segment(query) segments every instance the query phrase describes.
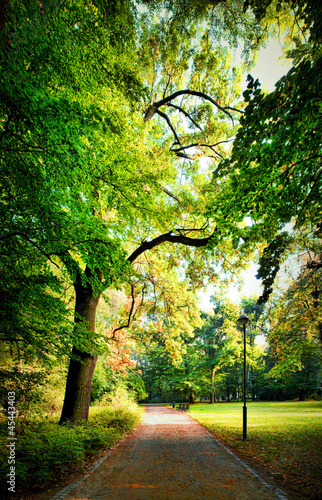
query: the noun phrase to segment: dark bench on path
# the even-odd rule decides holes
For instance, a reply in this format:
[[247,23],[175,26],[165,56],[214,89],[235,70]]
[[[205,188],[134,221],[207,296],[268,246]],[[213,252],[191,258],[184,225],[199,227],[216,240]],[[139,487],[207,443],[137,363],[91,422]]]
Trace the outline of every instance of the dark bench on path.
[[175,409],[185,411],[189,411],[189,404],[179,403],[179,405],[178,407],[177,405]]

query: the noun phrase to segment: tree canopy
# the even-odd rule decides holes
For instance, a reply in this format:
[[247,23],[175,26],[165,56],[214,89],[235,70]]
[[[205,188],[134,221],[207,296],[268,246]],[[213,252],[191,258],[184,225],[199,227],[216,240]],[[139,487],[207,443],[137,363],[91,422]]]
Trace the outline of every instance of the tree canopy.
[[[0,64],[1,68],[0,125],[1,198],[0,211],[0,287],[6,297],[2,306],[6,319],[1,323],[1,340],[15,346],[18,357],[27,357],[34,348],[38,357],[63,356],[72,348],[62,421],[87,419],[91,385],[98,354],[107,347],[110,336],[95,330],[96,312],[102,292],[120,287],[129,297],[128,307],[112,328],[112,339],[119,330],[132,326],[132,333],[144,339],[147,324],[176,359],[182,345],[200,322],[194,295],[195,290],[219,279],[222,270],[236,273],[261,245],[267,246],[262,257],[262,275],[267,281],[267,298],[279,264],[290,247],[292,238],[282,236],[285,223],[292,222],[299,231],[304,224],[320,225],[321,156],[320,82],[321,74],[319,19],[314,2],[267,3],[263,10],[258,2],[222,1],[112,2],[108,0],[38,1],[5,1],[0,12]],[[240,85],[243,72],[257,49],[275,29],[272,19],[277,16],[290,24],[299,15],[301,34],[294,55],[295,67],[277,83],[276,90],[266,96],[260,89],[259,82],[250,76],[242,102]],[[242,63],[233,66],[231,50],[243,44]],[[74,319],[70,313],[67,303],[74,306]]]

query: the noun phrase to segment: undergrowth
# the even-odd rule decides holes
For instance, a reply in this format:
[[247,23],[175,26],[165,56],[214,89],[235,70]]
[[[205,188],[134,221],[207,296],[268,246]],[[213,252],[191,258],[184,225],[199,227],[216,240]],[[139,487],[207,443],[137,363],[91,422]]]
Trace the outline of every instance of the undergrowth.
[[[54,481],[59,481],[67,477],[71,471],[82,471],[87,461],[109,448],[124,434],[132,430],[141,418],[142,411],[133,401],[118,401],[117,397],[113,400],[90,409],[90,416],[88,421],[78,425],[70,423],[60,426],[58,424],[58,417],[47,420],[30,419],[21,433],[17,437],[16,446],[15,469],[17,491],[38,487],[42,488],[47,486]],[[6,485],[8,470],[7,430],[6,422],[1,421],[0,454],[1,463],[0,470],[1,485],[4,493],[7,489]]]

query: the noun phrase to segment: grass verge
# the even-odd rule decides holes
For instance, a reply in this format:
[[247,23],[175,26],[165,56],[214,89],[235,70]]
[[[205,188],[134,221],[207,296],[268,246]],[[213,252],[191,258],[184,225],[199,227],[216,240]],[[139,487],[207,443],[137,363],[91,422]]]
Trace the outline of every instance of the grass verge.
[[[82,472],[86,463],[105,450],[109,448],[124,434],[132,430],[141,418],[142,410],[132,402],[128,407],[117,406],[99,406],[91,408],[89,420],[79,425],[71,424],[58,426],[58,418],[47,421],[34,419],[28,422],[23,431],[17,438],[15,462],[15,478],[18,492],[33,488],[45,488],[53,482],[60,481],[67,477],[70,473],[78,470]],[[4,493],[7,489],[8,459],[6,422],[1,422],[0,457],[1,461],[0,472],[1,488]]]
[[240,456],[248,459],[256,466],[266,471],[270,476],[275,478],[293,494],[292,498],[307,499],[315,499],[322,498],[322,490],[320,477],[322,468],[322,401],[297,402],[247,402],[247,435],[249,439],[245,441],[241,440],[242,434],[242,403],[234,403],[198,404],[190,406],[190,415],[214,433],[217,438]]

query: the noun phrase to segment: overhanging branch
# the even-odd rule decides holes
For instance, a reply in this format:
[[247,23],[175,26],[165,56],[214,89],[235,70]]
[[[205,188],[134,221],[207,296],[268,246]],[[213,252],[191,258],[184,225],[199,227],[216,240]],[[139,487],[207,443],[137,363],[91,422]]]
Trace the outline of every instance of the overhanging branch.
[[171,103],[167,103],[168,106],[178,110],[184,114],[201,132],[202,130],[202,129],[195,121],[182,107],[175,105]]
[[128,319],[126,324],[116,328],[113,332],[113,339],[115,339],[115,333],[125,328],[129,328],[130,324],[131,324],[131,320],[135,304],[135,300],[134,287],[132,283],[131,285],[131,298],[132,300],[130,309]]
[[233,107],[227,106],[223,107],[216,101],[205,93],[192,90],[186,89],[184,90],[178,91],[164,98],[159,101],[154,103],[147,109],[145,113],[144,120],[147,121],[151,119],[161,106],[166,105],[172,101],[176,98],[183,95],[188,95],[195,96],[208,101],[212,103],[218,109],[226,114],[233,122],[233,117],[229,111],[233,111],[243,113],[243,111]]
[[181,203],[181,202],[179,198],[166,188],[162,186],[160,186],[161,190],[165,193],[170,197],[177,201],[180,205]]
[[216,230],[209,237],[203,238],[192,238],[182,235],[177,235],[173,234],[173,231],[160,235],[152,240],[143,242],[127,259],[131,264],[143,253],[148,250],[150,250],[159,245],[166,242],[181,244],[186,246],[199,247],[206,247],[213,237]]
[[160,115],[160,116],[166,120],[171,130],[172,131],[176,141],[180,146],[181,144],[181,142],[170,120],[168,116],[164,113],[158,110],[155,112]]

